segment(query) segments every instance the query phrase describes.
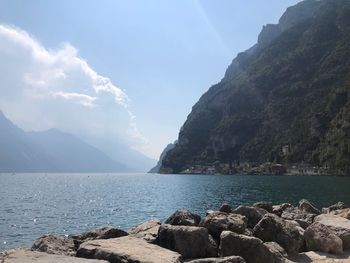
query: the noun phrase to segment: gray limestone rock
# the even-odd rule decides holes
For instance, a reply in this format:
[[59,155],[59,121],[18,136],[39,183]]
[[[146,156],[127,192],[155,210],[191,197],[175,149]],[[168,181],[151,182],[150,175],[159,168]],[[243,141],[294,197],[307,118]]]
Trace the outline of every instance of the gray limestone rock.
[[5,255],[3,259],[0,258],[0,262],[7,263],[107,263],[109,261],[78,258],[69,256],[61,255],[57,255],[23,249],[16,249],[5,253]]
[[201,220],[201,217],[198,215],[186,210],[177,210],[167,219],[166,219],[164,223],[166,224],[175,225],[194,226],[198,226]]
[[220,242],[220,256],[225,256],[238,255],[242,257],[247,263],[253,263],[257,262],[262,263],[267,263],[284,262],[285,259],[279,249],[271,249],[272,245],[266,245],[259,238],[246,236],[228,231],[223,231],[221,235]]
[[166,262],[171,263],[182,263],[181,255],[176,252],[149,243],[143,239],[127,236],[118,238],[95,240],[86,242],[81,244],[77,252],[77,256],[79,257],[95,259],[102,259],[110,261],[108,262],[125,263],[162,263]]
[[129,235],[128,234],[128,233],[123,230],[109,226],[105,227],[103,227],[88,231],[76,235],[72,235],[70,236],[74,241],[76,251],[82,243],[90,240],[101,239],[107,239],[120,237]]
[[150,243],[156,243],[159,228],[161,224],[159,220],[150,220],[143,223],[128,230],[128,234],[131,236],[139,238],[143,238],[145,240]]
[[56,235],[44,235],[36,240],[32,247],[33,252],[34,251],[45,252],[51,254],[63,255],[70,256],[75,256],[76,250],[75,252],[75,247],[73,239],[68,237]]
[[318,222],[326,226],[332,230],[335,235],[342,239],[343,243],[343,249],[350,249],[350,220],[349,220],[345,218],[333,215],[327,214],[322,214],[316,217],[315,216],[314,222]]
[[244,206],[238,206],[236,209],[232,210],[232,213],[238,214],[242,215],[246,217],[248,221],[248,224],[247,224],[249,228],[254,228],[254,227],[262,218],[267,212],[267,211],[261,208],[252,207]]
[[273,241],[278,243],[280,245],[286,250],[288,254],[295,254],[301,251],[304,247],[305,241],[303,237],[303,229],[296,223],[292,221],[284,220],[273,214],[270,213],[265,215],[253,229],[253,235],[259,238],[265,242],[269,242]]
[[341,239],[333,233],[331,229],[324,225],[318,222],[315,222],[304,231],[304,237],[306,242],[306,246],[308,251],[313,251],[311,250],[335,254],[343,254],[343,243]]
[[238,233],[243,233],[246,229],[247,225],[247,221],[246,217],[241,215],[237,214],[218,212],[215,212],[208,214],[201,223],[200,225],[208,229],[209,232],[214,238],[218,240],[220,237],[221,232],[227,230]]
[[177,252],[181,254],[184,259],[191,258],[201,258],[206,257],[210,249],[212,244],[210,244],[208,230],[202,227],[186,226],[176,226],[164,224],[160,226],[158,234],[158,242],[160,246]]

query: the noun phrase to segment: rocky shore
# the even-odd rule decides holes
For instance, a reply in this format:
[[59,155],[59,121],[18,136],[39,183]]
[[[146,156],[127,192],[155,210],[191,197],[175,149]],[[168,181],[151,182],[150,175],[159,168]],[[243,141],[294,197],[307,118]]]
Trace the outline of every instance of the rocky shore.
[[227,204],[223,204],[218,211],[207,211],[205,218],[185,210],[178,210],[162,223],[157,220],[151,220],[143,223],[127,231],[112,227],[104,227],[72,236],[45,235],[37,239],[30,249],[21,248],[0,252],[0,263],[64,263],[68,262],[77,263],[167,263],[178,263],[182,262],[195,263],[237,263],[312,262],[350,262],[350,209],[341,202],[320,210],[307,200],[302,199],[297,207],[287,203],[276,205],[266,202],[260,202],[250,206],[239,206],[234,208]]

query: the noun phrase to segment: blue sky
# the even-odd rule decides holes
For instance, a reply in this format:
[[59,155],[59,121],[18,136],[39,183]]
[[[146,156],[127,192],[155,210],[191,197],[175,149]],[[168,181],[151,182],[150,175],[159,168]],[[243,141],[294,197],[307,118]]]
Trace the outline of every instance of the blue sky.
[[[58,88],[52,93],[56,100],[61,97],[68,101],[76,101],[89,109],[88,113],[66,104],[56,104],[53,110],[53,100],[45,102],[41,100],[42,107],[28,108],[32,103],[15,100],[13,96],[0,103],[2,110],[22,127],[28,130],[43,129],[53,127],[60,128],[79,135],[82,130],[91,130],[91,136],[100,132],[100,136],[118,137],[118,141],[124,142],[147,155],[156,159],[166,144],[175,140],[181,127],[194,104],[207,89],[222,78],[227,67],[238,52],[243,51],[254,44],[263,25],[270,23],[276,23],[287,7],[296,4],[299,0],[271,0],[267,1],[255,0],[222,0],[218,1],[172,0],[117,1],[107,0],[62,0],[58,1],[36,0],[29,1],[15,0],[0,0],[0,24],[21,32],[36,40],[39,46],[54,54],[60,50],[69,57],[80,58],[84,61],[100,76],[106,77],[127,96],[127,108],[119,103],[119,107],[111,108],[108,96],[119,98],[114,91],[104,94],[103,98],[83,89],[65,92]],[[12,63],[11,57],[1,43],[3,63]],[[4,74],[2,86],[12,86],[12,80]],[[131,125],[132,134],[121,129],[123,125]],[[104,131],[113,129],[111,125],[118,126],[114,133],[103,134]],[[80,80],[90,82],[79,75],[74,80],[74,86]],[[31,82],[41,72],[29,73]],[[61,71],[69,76],[69,66],[65,65]],[[34,116],[42,116],[28,120],[28,111]],[[10,91],[2,89],[1,96],[3,97]],[[88,122],[88,126],[80,120],[86,116]],[[68,119],[73,111],[77,116],[73,119]],[[47,69],[34,63],[31,67]],[[11,106],[11,100],[16,103],[17,107]],[[104,102],[99,104],[95,107],[95,101]],[[46,125],[42,125],[39,121],[46,121]],[[96,123],[96,131],[91,123]],[[21,108],[22,103],[29,106]],[[126,111],[124,115],[117,111]],[[22,73],[28,77],[28,72]]]

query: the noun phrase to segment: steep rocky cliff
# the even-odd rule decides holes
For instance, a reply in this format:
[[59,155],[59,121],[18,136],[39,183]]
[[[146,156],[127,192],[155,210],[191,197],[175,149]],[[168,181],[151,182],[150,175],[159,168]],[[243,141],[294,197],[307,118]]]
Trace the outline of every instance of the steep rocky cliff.
[[[178,143],[173,150],[168,151],[162,162],[161,171],[178,172],[194,164],[232,163],[240,161],[261,162],[272,161],[288,163],[304,162],[321,166],[328,166],[335,170],[348,171],[350,166],[350,45],[350,0],[307,0],[287,9],[277,25],[268,25],[263,28],[256,45],[236,57],[228,68],[223,79],[207,91],[193,107],[179,134]],[[288,151],[282,152],[283,147],[287,147]]]
[[162,162],[168,151],[169,151],[175,147],[175,144],[178,142],[173,142],[175,143],[171,143],[166,146],[162,152],[159,158],[159,160],[156,165],[157,166],[155,166],[151,169],[150,169],[148,173],[159,173],[162,163]]

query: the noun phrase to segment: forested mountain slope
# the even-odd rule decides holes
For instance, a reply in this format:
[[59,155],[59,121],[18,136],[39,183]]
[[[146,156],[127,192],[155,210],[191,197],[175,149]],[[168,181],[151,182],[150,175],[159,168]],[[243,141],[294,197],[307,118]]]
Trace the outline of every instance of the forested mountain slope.
[[[334,170],[348,171],[350,165],[350,4],[348,0],[307,0],[287,9],[277,25],[268,25],[264,27],[255,46],[237,56],[229,67],[223,79],[207,91],[194,106],[179,134],[178,144],[167,153],[163,160],[161,170],[175,172],[179,172],[194,164],[231,163],[239,161],[258,162],[273,161],[287,163],[297,163],[304,162],[320,166],[328,166]],[[289,146],[288,154],[282,154],[282,146]]]

